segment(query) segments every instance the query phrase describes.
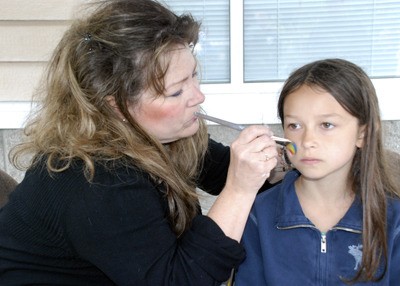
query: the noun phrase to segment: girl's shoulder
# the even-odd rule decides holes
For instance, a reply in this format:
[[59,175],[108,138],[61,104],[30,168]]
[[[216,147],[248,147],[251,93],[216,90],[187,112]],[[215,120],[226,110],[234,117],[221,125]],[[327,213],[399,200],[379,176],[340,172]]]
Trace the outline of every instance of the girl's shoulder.
[[292,195],[291,194],[294,187],[294,183],[300,175],[300,173],[296,170],[292,170],[287,173],[284,178],[280,183],[269,189],[259,194],[256,199],[255,204],[256,205],[260,204],[264,205],[267,203],[275,204],[280,197],[288,195]]
[[387,208],[388,220],[391,220],[393,224],[395,224],[399,226],[400,228],[400,198],[397,198],[389,197],[388,200]]
[[[391,197],[392,198],[388,198],[387,209],[387,217],[388,237],[391,237],[395,240],[395,239],[399,240],[400,238],[400,199]],[[390,238],[388,239],[391,240]]]

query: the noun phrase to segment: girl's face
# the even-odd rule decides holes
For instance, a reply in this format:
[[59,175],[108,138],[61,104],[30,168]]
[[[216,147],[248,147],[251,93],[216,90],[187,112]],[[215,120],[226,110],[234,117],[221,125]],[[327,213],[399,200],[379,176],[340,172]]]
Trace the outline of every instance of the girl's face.
[[303,177],[314,180],[318,180],[330,176],[335,179],[347,180],[348,175],[356,149],[362,147],[363,141],[363,132],[364,128],[359,126],[358,120],[344,109],[331,94],[320,89],[311,88],[304,84],[302,87],[287,96],[284,102],[284,132],[286,137],[294,142],[297,146],[297,153],[293,155],[288,154],[293,165],[301,172]]
[[156,96],[149,90],[145,91],[141,96],[139,104],[129,107],[129,111],[132,117],[149,133],[159,139],[161,143],[168,143],[176,140],[194,135],[197,131],[199,127],[199,123],[194,113],[200,110],[200,104],[204,102],[205,98],[204,94],[200,90],[197,75],[197,63],[189,47],[184,46],[180,46],[175,50],[171,51],[168,55],[172,57],[165,78],[165,95],[160,96]]

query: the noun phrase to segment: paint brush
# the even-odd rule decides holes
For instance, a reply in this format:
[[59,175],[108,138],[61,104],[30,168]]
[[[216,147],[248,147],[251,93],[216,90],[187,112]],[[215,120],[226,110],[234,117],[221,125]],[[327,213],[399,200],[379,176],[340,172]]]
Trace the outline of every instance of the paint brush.
[[[196,112],[195,111],[195,116],[202,118],[206,120],[211,121],[230,128],[240,131],[244,129],[246,127],[245,126],[231,122],[221,119],[211,116],[202,113]],[[288,139],[275,136],[271,136],[272,139],[278,143],[285,146],[290,143],[294,144]]]

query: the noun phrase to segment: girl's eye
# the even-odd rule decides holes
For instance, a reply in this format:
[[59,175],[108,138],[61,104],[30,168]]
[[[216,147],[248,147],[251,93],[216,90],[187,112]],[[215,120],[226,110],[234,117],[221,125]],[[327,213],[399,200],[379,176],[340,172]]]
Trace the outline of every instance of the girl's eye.
[[326,129],[330,129],[334,127],[334,125],[328,122],[324,122],[323,124],[322,122],[322,127]]
[[287,126],[288,129],[292,129],[293,130],[298,129],[300,128],[300,124],[296,123],[289,123]]

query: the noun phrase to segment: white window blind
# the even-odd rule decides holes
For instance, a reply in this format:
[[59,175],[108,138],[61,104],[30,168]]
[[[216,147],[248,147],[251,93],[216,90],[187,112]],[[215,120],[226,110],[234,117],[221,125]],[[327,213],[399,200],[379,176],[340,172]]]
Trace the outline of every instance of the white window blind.
[[168,0],[164,2],[178,14],[187,13],[191,13],[195,19],[202,23],[199,42],[196,47],[196,53],[200,63],[201,75],[201,79],[202,83],[226,83],[230,81],[230,27],[229,0],[207,0],[199,1],[177,0]]
[[275,0],[244,0],[244,82],[255,82],[282,81],[296,68],[311,61],[330,57],[340,57],[354,62],[362,67],[373,78],[400,77],[400,1],[386,0],[354,0],[350,1],[342,0]]

